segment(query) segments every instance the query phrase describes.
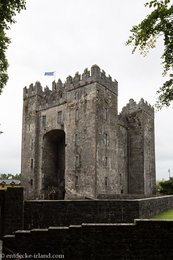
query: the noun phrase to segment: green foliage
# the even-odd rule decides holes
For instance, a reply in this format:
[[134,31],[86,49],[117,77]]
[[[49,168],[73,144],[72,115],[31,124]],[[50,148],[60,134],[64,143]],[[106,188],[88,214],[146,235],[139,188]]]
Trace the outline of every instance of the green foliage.
[[10,29],[10,25],[14,23],[15,23],[14,16],[18,13],[23,9],[25,9],[25,0],[0,0],[0,95],[1,93],[3,88],[6,84],[8,79],[8,72],[7,74],[8,62],[6,56],[6,51],[9,45],[10,41],[9,37],[6,35],[6,31]]
[[158,100],[156,105],[158,109],[162,108],[164,106],[169,106],[173,98],[173,76],[170,72],[172,71],[173,67],[173,5],[170,4],[171,0],[153,0],[148,3],[144,6],[155,9],[138,25],[132,27],[131,32],[132,33],[128,40],[126,44],[128,45],[133,44],[133,49],[132,54],[139,48],[140,53],[146,55],[150,49],[155,48],[158,37],[162,37],[164,45],[164,49],[163,53],[161,57],[163,66],[163,76],[170,74],[169,77],[170,77],[157,92],[158,96]]
[[9,174],[1,173],[0,176],[0,180],[14,179],[19,180],[21,179],[21,174]]
[[173,193],[173,178],[171,177],[170,179],[166,181],[162,181],[159,183],[160,187],[160,193],[167,195],[172,195]]

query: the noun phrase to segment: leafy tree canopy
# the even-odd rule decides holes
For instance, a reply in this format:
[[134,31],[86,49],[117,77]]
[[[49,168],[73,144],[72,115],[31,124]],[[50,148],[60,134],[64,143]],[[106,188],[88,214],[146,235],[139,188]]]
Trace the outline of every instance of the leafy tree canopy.
[[21,178],[21,174],[10,174],[0,173],[0,180],[13,179],[20,180]]
[[23,9],[25,9],[25,4],[26,4],[25,0],[0,0],[0,95],[2,92],[2,90],[5,85],[6,85],[8,78],[7,67],[8,69],[8,62],[6,56],[6,51],[10,42],[10,40],[6,33],[6,31],[10,29],[10,25],[14,23],[15,23],[14,16],[18,13]]
[[163,76],[168,76],[168,81],[167,79],[161,88],[157,92],[158,96],[158,100],[156,105],[159,109],[165,106],[169,106],[173,98],[173,76],[172,72],[173,66],[173,5],[171,5],[171,0],[152,0],[144,5],[153,9],[150,14],[146,16],[146,17],[141,23],[136,26],[132,26],[131,33],[132,33],[128,40],[126,44],[128,45],[133,44],[133,54],[139,48],[140,53],[146,55],[150,49],[154,48],[157,40],[160,37],[162,37],[164,45],[164,49],[163,53],[161,57],[163,66]]
[[159,183],[160,189],[160,193],[164,194],[171,195],[173,194],[173,179],[172,177],[168,180],[164,181],[160,181]]

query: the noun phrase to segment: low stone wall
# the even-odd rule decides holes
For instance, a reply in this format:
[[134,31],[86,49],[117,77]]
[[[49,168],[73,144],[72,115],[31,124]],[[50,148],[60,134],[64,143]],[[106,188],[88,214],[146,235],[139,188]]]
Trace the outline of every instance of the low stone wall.
[[25,229],[40,228],[47,228],[50,226],[60,226],[79,225],[83,223],[133,223],[134,219],[149,218],[167,209],[173,208],[173,196],[164,196],[160,197],[156,197],[141,199],[135,199],[113,200],[77,201],[25,201],[24,208],[24,225]]
[[148,196],[143,194],[98,194],[97,199],[104,200],[106,199],[109,200],[122,199],[120,200],[127,199],[137,199],[148,198]]
[[19,187],[15,188],[10,187],[5,190],[0,190],[0,237],[1,237],[6,234],[10,234],[19,229],[23,229],[23,188]]
[[139,203],[139,217],[140,219],[145,218],[149,218],[162,212],[165,210],[173,208],[173,196],[162,196],[158,197],[154,197],[150,198],[140,199],[138,203]]
[[92,201],[83,200],[85,201],[25,201],[24,208],[24,225],[25,229],[40,228],[47,228],[50,226],[61,226],[78,225],[84,223],[100,223],[133,222],[135,218],[139,218],[139,208],[138,201],[130,200],[123,201],[119,200],[113,201],[104,200]]
[[60,256],[58,258],[81,260],[108,259],[129,260],[154,260],[173,259],[173,252],[172,248],[173,240],[173,221],[138,220],[133,224],[84,224],[76,226],[51,228],[27,231],[19,231],[14,235],[4,237],[3,253],[5,254],[4,259],[14,258],[14,256],[18,254],[27,259],[32,259],[36,258],[45,259],[45,255],[49,256],[49,259],[54,259],[54,256]]

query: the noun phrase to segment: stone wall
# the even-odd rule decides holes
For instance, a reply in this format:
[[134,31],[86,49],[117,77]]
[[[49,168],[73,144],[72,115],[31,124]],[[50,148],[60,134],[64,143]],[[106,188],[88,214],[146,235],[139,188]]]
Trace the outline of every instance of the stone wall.
[[7,188],[7,190],[0,190],[0,236],[7,234],[10,234],[19,229],[23,229],[23,188]]
[[78,201],[25,201],[24,208],[24,221],[25,229],[40,228],[47,228],[50,226],[61,226],[78,225],[84,223],[132,223],[134,219],[141,218],[148,218],[161,212],[168,209],[173,208],[173,196],[164,196],[162,197],[158,197],[139,199],[128,199],[128,198],[112,200]]
[[144,198],[139,200],[139,217],[140,219],[145,218],[149,218],[160,213],[165,210],[173,208],[173,196],[160,196],[162,197]]
[[86,201],[25,201],[24,208],[24,225],[25,229],[40,228],[47,228],[50,226],[61,226],[78,225],[84,223],[98,223],[133,222],[134,219],[139,217],[139,208],[138,201],[133,200],[133,201],[128,200],[124,201],[119,200],[115,201],[109,201],[105,200],[101,201],[90,201],[84,200]]
[[135,223],[129,224],[84,224],[76,226],[64,227],[52,227],[48,229],[42,229],[27,231],[19,231],[15,233],[15,235],[4,237],[4,248],[3,246],[4,259],[9,259],[9,256],[13,256],[18,253],[28,259],[35,259],[34,255],[42,259],[47,255],[49,258],[53,259],[55,255],[60,256],[56,258],[81,260],[112,259],[125,260],[154,260],[173,259],[173,252],[172,248],[173,240],[173,221],[136,220]]

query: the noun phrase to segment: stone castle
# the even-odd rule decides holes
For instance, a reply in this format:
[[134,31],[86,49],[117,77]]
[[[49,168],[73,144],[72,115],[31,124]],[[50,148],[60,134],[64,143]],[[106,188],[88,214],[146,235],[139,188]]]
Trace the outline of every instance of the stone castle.
[[118,88],[118,83],[108,76],[97,65],[93,65],[90,71],[86,68],[82,75],[76,73],[74,77],[68,76],[65,83],[60,81],[52,83],[52,91],[47,86],[43,91],[41,84],[37,82],[24,89],[23,121],[22,138],[22,181],[25,188],[25,198],[30,199],[77,199],[84,198],[97,199],[101,194],[105,198],[115,194],[135,194],[147,196],[152,196],[155,192],[155,156],[154,133],[154,109],[146,102],[142,98],[138,104],[132,98],[119,115],[117,110]]

